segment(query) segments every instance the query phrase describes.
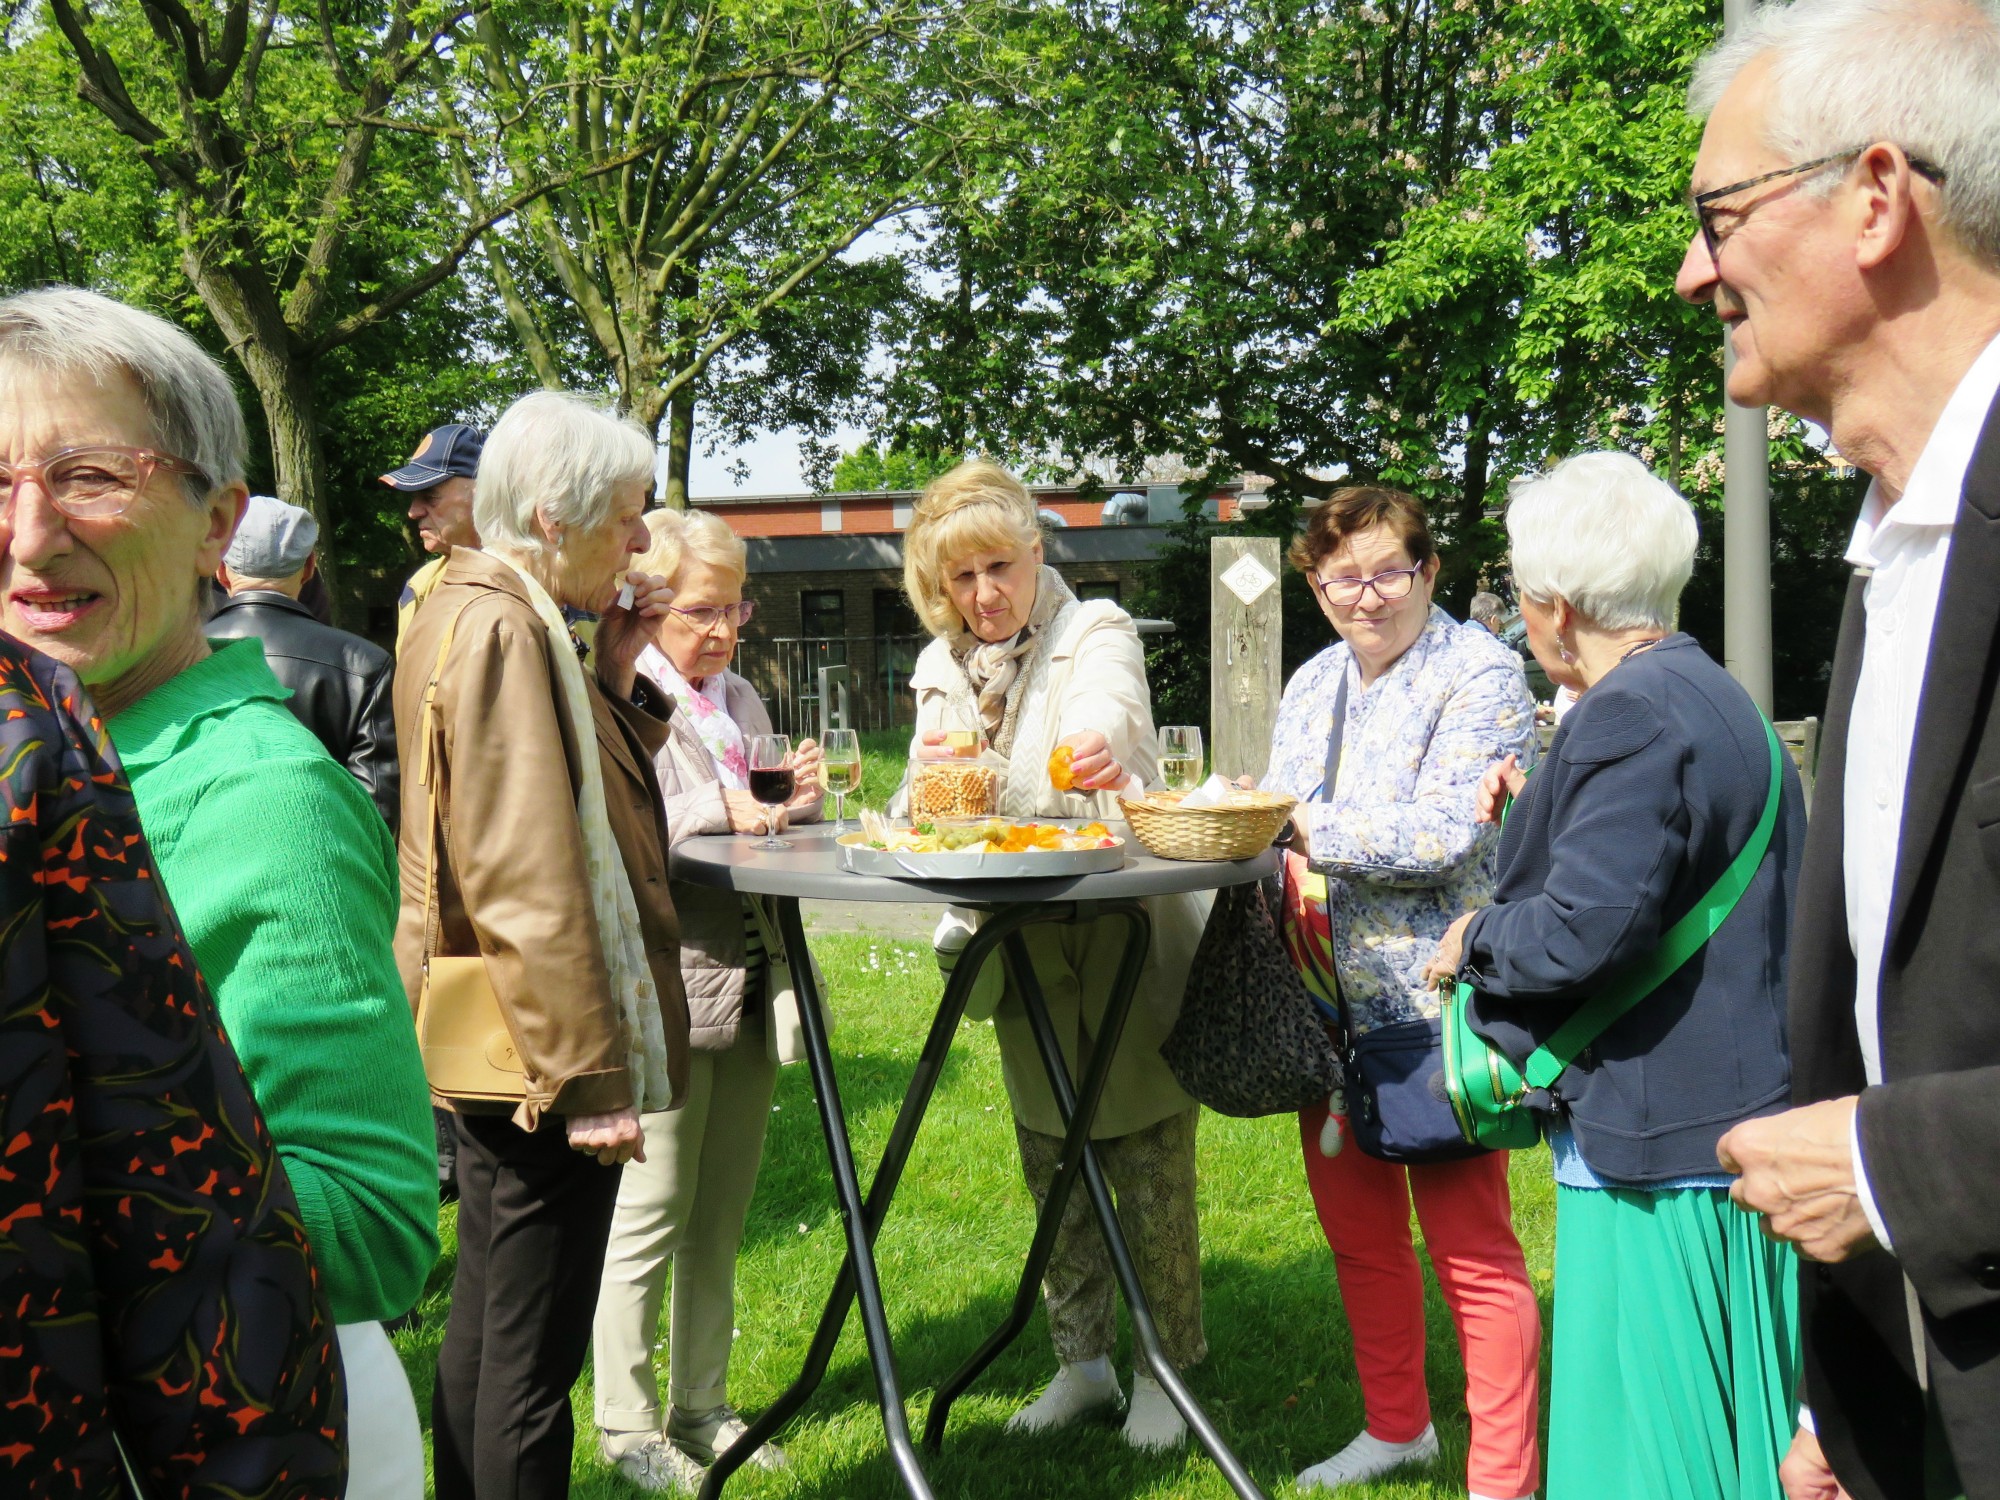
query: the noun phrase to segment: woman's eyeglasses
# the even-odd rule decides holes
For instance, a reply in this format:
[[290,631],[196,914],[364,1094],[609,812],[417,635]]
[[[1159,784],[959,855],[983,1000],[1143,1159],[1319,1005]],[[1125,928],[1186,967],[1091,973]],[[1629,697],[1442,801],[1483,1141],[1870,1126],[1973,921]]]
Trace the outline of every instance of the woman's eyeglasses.
[[200,479],[206,488],[214,481],[194,463],[159,450],[113,445],[66,448],[39,461],[0,462],[0,489],[5,495],[5,513],[12,514],[22,480],[33,476],[58,511],[74,519],[108,518],[124,513],[158,470]]
[[1407,568],[1387,570],[1365,578],[1341,577],[1328,579],[1313,575],[1313,580],[1331,605],[1347,607],[1357,604],[1368,590],[1373,589],[1379,599],[1385,603],[1397,602],[1411,595],[1417,577],[1423,572],[1423,564]]
[[697,631],[707,632],[716,629],[724,620],[739,629],[748,623],[754,614],[755,606],[750,600],[723,606],[701,606],[690,608],[669,606],[671,612],[681,616]]

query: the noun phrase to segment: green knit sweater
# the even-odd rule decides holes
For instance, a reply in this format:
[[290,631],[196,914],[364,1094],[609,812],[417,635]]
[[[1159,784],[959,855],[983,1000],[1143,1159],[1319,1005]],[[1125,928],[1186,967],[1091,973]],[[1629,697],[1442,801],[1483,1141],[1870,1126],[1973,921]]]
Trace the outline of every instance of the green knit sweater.
[[420,1052],[391,946],[398,903],[395,855],[385,824],[356,781],[290,713],[256,639],[230,642],[108,721],[168,892],[264,1115],[297,1197],[337,1323],[392,1319],[415,1304],[439,1252],[433,1127]]

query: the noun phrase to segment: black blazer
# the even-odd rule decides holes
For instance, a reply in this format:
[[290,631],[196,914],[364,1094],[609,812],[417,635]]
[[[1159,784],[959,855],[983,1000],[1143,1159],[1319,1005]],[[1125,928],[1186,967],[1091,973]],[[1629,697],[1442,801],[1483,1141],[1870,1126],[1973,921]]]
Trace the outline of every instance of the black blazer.
[[1880,985],[1883,1084],[1867,1090],[1854,1013],[1856,965],[1845,920],[1843,788],[1850,721],[1865,632],[1861,578],[1851,585],[1837,649],[1793,946],[1789,1013],[1796,1103],[1860,1094],[1860,1134],[1869,1179],[1895,1253],[1868,1252],[1840,1266],[1802,1266],[1806,1397],[1833,1469],[1856,1500],[1921,1500],[1925,1406],[1917,1381],[1903,1277],[1907,1274],[1921,1304],[1931,1383],[1968,1500],[2000,1500],[2000,702],[2000,401],[1988,416],[1963,489],[1919,703]]
[[287,707],[360,782],[395,834],[400,816],[400,782],[392,698],[394,660],[389,653],[358,636],[321,624],[306,607],[279,591],[246,590],[226,599],[204,627],[206,636],[218,639],[262,638],[267,663],[281,684],[293,692]]

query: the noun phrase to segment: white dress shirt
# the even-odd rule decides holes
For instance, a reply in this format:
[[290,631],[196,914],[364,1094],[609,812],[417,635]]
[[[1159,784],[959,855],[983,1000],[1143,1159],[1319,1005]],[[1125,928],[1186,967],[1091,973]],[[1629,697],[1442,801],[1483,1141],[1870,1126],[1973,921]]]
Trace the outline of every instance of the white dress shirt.
[[[1843,794],[1846,915],[1857,968],[1855,1019],[1869,1085],[1881,1083],[1880,976],[1919,701],[1962,488],[1986,417],[2000,389],[2000,338],[1994,339],[1965,374],[1937,421],[1898,501],[1884,502],[1878,483],[1870,486],[1845,560],[1858,569],[1873,569],[1863,591],[1867,634],[1851,713]],[[1853,1139],[1854,1162],[1862,1205],[1877,1239],[1886,1247],[1890,1238],[1866,1179],[1856,1113]]]

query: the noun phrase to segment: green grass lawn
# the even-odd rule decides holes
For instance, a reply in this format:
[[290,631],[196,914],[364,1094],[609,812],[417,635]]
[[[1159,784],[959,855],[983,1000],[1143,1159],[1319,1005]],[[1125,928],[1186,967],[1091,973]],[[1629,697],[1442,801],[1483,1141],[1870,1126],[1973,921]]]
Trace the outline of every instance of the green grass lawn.
[[[1260,1483],[1275,1496],[1295,1493],[1290,1476],[1345,1444],[1361,1427],[1361,1403],[1329,1255],[1306,1192],[1291,1118],[1239,1121],[1205,1113],[1199,1140],[1208,1360],[1189,1374],[1191,1388]],[[877,1248],[912,1428],[920,1432],[932,1389],[1004,1316],[1032,1230],[990,1025],[964,1027]],[[740,1265],[732,1400],[754,1414],[795,1375],[844,1249],[809,1078],[803,1065],[782,1072],[767,1152]],[[1035,1441],[1004,1434],[1003,1423],[1055,1370],[1041,1311],[1020,1339],[956,1405],[942,1454],[925,1465],[939,1496],[1095,1500],[1227,1497],[1232,1493],[1195,1445],[1169,1457],[1142,1457],[1127,1449],[1114,1425],[1090,1425]],[[836,1017],[833,1049],[864,1184],[890,1127],[939,990],[929,949],[833,932],[815,940]],[[781,1440],[793,1459],[788,1472],[739,1471],[727,1495],[805,1500],[890,1500],[903,1494],[888,1463],[858,1318],[851,1317],[824,1384]],[[1430,1386],[1444,1453],[1439,1465],[1345,1492],[1384,1500],[1462,1498],[1467,1434],[1460,1364],[1449,1317],[1427,1273]],[[1516,1212],[1546,1319],[1553,1251],[1553,1190],[1544,1153],[1517,1156],[1513,1177]],[[423,1328],[397,1337],[425,1421],[452,1273],[456,1210],[444,1212],[445,1254],[422,1305]],[[574,1392],[578,1436],[574,1494],[592,1500],[638,1493],[596,1459],[589,1371]],[[1116,1361],[1129,1388],[1128,1333]]]

